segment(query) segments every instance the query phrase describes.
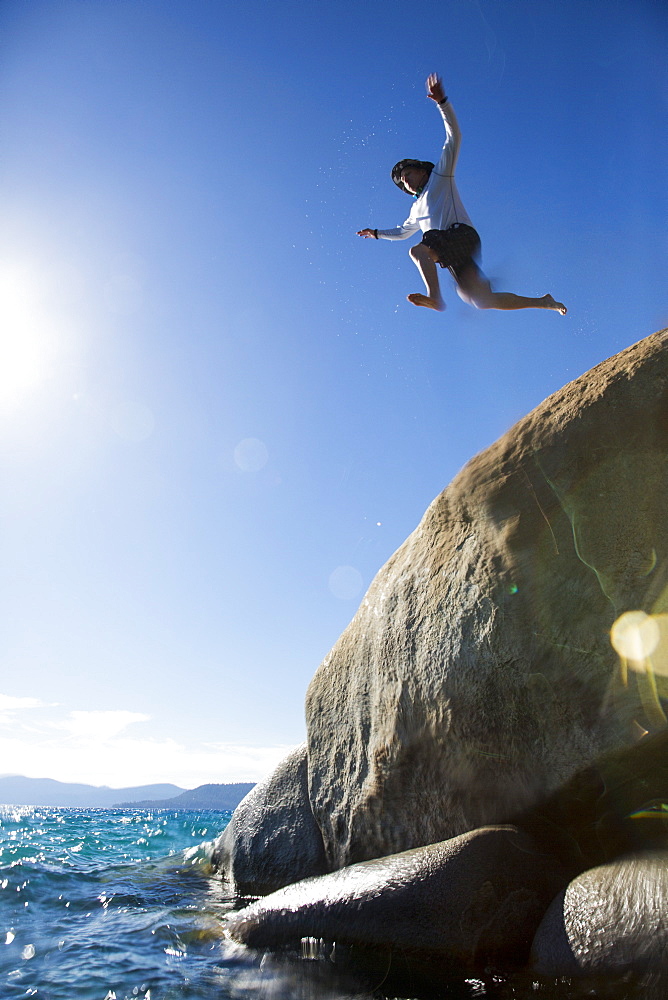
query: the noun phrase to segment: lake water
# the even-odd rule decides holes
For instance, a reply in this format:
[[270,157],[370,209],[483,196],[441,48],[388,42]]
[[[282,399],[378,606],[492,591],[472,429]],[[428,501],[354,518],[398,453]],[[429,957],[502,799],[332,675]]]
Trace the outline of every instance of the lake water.
[[[361,971],[345,962],[332,965],[328,949],[311,948],[309,959],[252,952],[222,939],[221,918],[232,905],[210,867],[211,844],[228,822],[230,814],[216,811],[85,810],[0,806],[0,1000],[32,997],[41,1000],[273,1000],[365,1000],[390,996],[414,996],[413,990],[386,992],[387,974],[382,957]],[[539,1000],[579,1000],[590,997],[620,1000],[665,1000],[667,991],[654,983],[541,981],[525,976],[505,978],[489,975],[437,986],[430,995],[445,1000],[532,998]]]

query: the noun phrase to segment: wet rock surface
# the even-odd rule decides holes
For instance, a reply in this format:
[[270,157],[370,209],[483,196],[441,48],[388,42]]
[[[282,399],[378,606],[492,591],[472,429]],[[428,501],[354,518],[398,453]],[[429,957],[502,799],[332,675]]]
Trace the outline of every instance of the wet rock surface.
[[298,747],[285,758],[269,778],[254,787],[238,806],[229,824],[216,843],[212,860],[215,866],[240,895],[258,895],[271,892],[296,880],[324,873],[327,869],[321,835],[313,817],[308,798],[306,744]]
[[545,975],[590,975],[600,973],[644,972],[664,968],[668,973],[668,849],[627,856],[610,863],[584,872],[564,889],[551,904],[536,934],[532,948],[532,966],[537,973]]
[[296,945],[305,937],[323,938],[330,941],[391,947],[415,954],[426,953],[448,958],[460,969],[491,961],[526,959],[533,936],[556,888],[564,883],[565,874],[555,859],[542,852],[528,835],[511,826],[475,830],[448,841],[348,867],[328,875],[300,882],[270,895],[228,918],[227,929],[233,939],[257,948]]

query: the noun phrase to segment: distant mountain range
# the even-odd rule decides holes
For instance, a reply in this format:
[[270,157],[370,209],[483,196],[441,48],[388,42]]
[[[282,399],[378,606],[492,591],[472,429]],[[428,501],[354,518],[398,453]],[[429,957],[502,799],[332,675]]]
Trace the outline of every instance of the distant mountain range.
[[238,783],[234,784],[205,784],[184,792],[176,797],[162,800],[150,800],[140,801],[130,800],[118,804],[124,806],[130,805],[137,807],[180,809],[207,809],[234,810],[241,800],[254,787],[254,783]]
[[37,779],[14,775],[0,776],[0,800],[1,804],[85,808],[110,808],[116,806],[126,806],[156,808],[233,810],[252,787],[254,783],[206,784],[190,790],[168,783],[116,789],[102,786],[60,782],[52,779]]

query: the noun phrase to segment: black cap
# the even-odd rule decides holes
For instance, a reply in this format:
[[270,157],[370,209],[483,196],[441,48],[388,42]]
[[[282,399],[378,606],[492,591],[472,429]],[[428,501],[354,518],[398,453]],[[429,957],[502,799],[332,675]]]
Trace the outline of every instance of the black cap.
[[412,194],[412,192],[408,191],[401,180],[401,174],[403,170],[411,167],[426,170],[429,174],[435,165],[429,161],[421,161],[414,159],[403,159],[396,164],[392,169],[391,176],[393,181],[400,189],[406,193]]

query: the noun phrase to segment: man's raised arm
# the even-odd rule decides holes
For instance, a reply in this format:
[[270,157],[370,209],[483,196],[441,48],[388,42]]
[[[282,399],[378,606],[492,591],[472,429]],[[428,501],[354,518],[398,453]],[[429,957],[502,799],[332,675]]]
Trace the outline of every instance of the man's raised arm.
[[458,157],[461,140],[461,131],[454,110],[445,93],[441,78],[433,72],[426,80],[427,96],[436,103],[443,119],[446,132],[446,140],[441,160],[435,169],[437,173],[444,175],[452,174]]

